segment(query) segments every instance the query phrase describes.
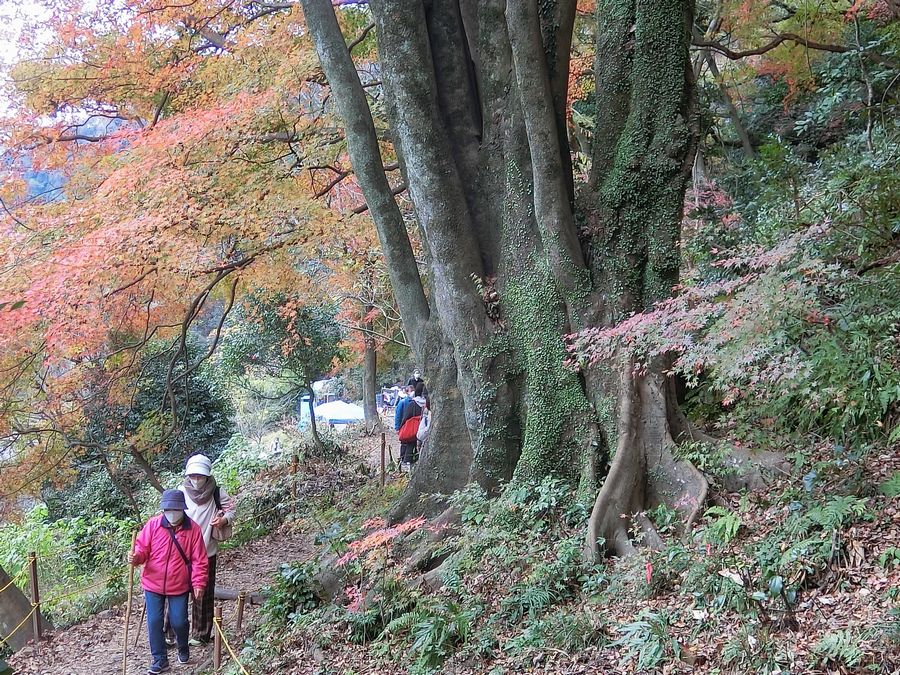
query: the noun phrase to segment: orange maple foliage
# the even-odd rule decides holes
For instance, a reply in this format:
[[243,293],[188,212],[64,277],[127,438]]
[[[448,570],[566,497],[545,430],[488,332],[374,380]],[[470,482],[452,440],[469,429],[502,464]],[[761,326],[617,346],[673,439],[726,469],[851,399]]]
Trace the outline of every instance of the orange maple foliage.
[[[751,50],[765,46],[781,35],[795,35],[812,43],[829,44],[842,44],[847,18],[847,5],[843,3],[812,3],[796,2],[774,3],[769,0],[723,0],[719,14],[720,22],[718,28],[711,37],[721,43],[727,43],[734,51]],[[809,48],[792,40],[787,40],[763,54],[747,57],[747,65],[756,73],[784,80],[789,86],[788,98],[793,98],[797,93],[815,86],[813,66],[826,52]],[[723,63],[725,69],[733,67],[739,70],[746,66]]]
[[[172,344],[173,361],[182,350],[188,326],[212,310],[230,309],[244,291],[289,288],[294,297],[349,294],[359,282],[347,260],[373,256],[375,241],[366,215],[351,217],[343,211],[362,202],[351,176],[342,134],[324,98],[317,62],[297,7],[267,12],[264,6],[205,0],[172,5],[158,0],[103,0],[87,9],[72,0],[52,0],[44,6],[49,19],[44,30],[26,30],[21,49],[22,60],[11,70],[7,94],[13,114],[0,121],[3,155],[0,172],[0,301],[22,305],[0,310],[0,446],[7,451],[3,497],[38,488],[41,478],[64,475],[68,459],[87,444],[79,435],[90,401],[99,394],[127,402],[128,386],[140,368],[140,350],[153,340]],[[38,172],[53,184],[48,194],[35,194],[28,181]],[[353,13],[342,13],[349,30],[354,30]],[[307,260],[321,262],[311,273]]]

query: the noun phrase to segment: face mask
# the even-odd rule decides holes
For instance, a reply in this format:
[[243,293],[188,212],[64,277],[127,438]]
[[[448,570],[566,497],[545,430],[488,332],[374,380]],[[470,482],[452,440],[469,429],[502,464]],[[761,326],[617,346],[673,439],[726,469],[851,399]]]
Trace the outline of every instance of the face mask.
[[180,523],[184,516],[184,512],[180,510],[165,510],[164,512],[167,519],[169,523],[174,525]]
[[194,489],[200,489],[205,486],[207,480],[206,476],[201,478],[189,478],[191,484]]

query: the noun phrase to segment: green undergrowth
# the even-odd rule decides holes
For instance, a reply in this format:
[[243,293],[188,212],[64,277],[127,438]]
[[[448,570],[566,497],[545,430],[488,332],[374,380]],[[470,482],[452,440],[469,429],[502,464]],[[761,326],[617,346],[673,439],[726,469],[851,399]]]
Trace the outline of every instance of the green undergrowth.
[[[342,558],[336,567],[344,573],[343,589],[333,601],[321,596],[317,563],[286,564],[274,576],[262,626],[244,647],[248,658],[289,668],[313,651],[323,654],[320,674],[352,672],[354,667],[404,669],[412,673],[465,672],[514,672],[557,661],[555,673],[577,663],[606,672],[679,672],[693,663],[705,664],[718,673],[802,673],[831,668],[843,672],[888,672],[900,663],[900,634],[891,608],[897,604],[897,590],[887,581],[900,565],[900,545],[877,539],[897,504],[888,496],[896,477],[872,473],[873,453],[849,460],[833,448],[814,452],[768,491],[717,496],[689,537],[678,536],[675,516],[662,507],[648,514],[663,535],[665,547],[627,559],[586,562],[583,553],[587,513],[564,482],[553,478],[509,488],[493,501],[474,485],[449,497],[459,516],[459,525],[446,536],[437,536],[423,520],[388,527],[384,522],[361,521],[387,500],[380,488],[341,497],[322,514],[348,524],[321,541]],[[838,602],[855,605],[842,629],[817,618],[817,612]],[[430,572],[410,568],[406,554],[426,546],[439,566]],[[359,508],[355,518],[345,508]]]
[[55,519],[49,519],[46,506],[39,504],[30,510],[21,522],[0,526],[0,565],[16,581],[16,585],[28,595],[30,591],[28,576],[29,552],[37,554],[39,581],[45,615],[56,625],[66,625],[107,607],[120,598],[125,588],[124,577],[122,564],[135,523],[106,514]]

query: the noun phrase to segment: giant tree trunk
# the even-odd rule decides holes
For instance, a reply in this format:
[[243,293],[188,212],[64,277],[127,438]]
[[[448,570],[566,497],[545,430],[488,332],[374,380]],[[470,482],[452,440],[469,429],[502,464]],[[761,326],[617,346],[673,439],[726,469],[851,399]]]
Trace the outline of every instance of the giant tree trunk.
[[329,0],[303,0],[304,12],[339,112],[345,121],[351,160],[375,221],[407,334],[426,373],[434,406],[434,428],[408,490],[392,514],[396,518],[421,508],[420,496],[454,489],[474,479],[491,491],[504,483],[555,475],[568,479],[582,500],[594,506],[588,544],[596,554],[603,539],[615,553],[632,551],[634,524],[651,544],[654,534],[639,512],[661,499],[689,513],[691,500],[702,500],[706,484],[693,468],[674,462],[670,450],[676,430],[671,388],[656,367],[641,375],[614,359],[579,373],[566,366],[565,336],[588,326],[608,326],[670,294],[678,279],[680,221],[694,145],[693,92],[688,50],[692,13],[691,0],[600,0],[597,10],[597,113],[590,182],[575,186],[566,126],[569,52],[575,15],[575,0],[539,4],[534,0],[371,0],[389,121],[427,253],[429,272],[428,295],[417,274],[402,221],[387,187],[369,110]]

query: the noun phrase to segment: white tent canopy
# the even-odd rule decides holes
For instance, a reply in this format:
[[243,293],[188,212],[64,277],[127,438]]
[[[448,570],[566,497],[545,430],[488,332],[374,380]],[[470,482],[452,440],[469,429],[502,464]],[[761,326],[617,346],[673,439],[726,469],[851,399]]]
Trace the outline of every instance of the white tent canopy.
[[319,405],[314,408],[316,418],[323,418],[330,424],[351,424],[364,421],[365,418],[363,409],[361,406],[338,400]]

